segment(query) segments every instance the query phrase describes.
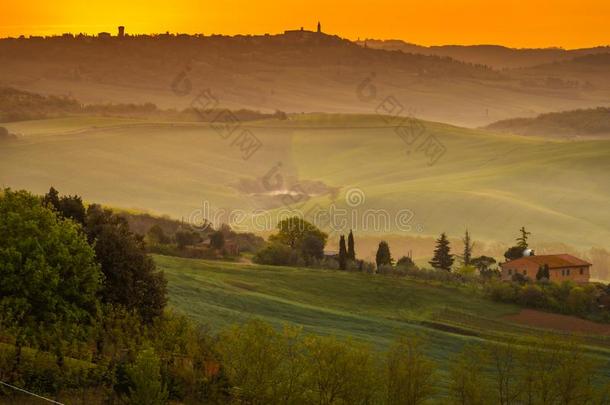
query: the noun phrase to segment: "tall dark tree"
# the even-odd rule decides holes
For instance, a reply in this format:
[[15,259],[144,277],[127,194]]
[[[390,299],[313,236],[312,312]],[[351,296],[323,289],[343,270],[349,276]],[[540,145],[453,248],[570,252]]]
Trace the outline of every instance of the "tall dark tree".
[[461,258],[463,262],[464,265],[467,266],[471,264],[472,252],[474,246],[474,242],[472,242],[469,233],[467,229],[465,232],[464,238],[462,240],[464,244],[464,248],[462,257]]
[[376,262],[377,268],[384,265],[391,265],[393,261],[388,243],[385,241],[380,241],[376,255]]
[[438,240],[437,238],[433,259],[428,263],[436,269],[441,269],[446,271],[450,271],[454,261],[454,257],[450,252],[450,243],[445,233],[442,233]]
[[77,195],[59,196],[59,192],[53,187],[51,187],[48,193],[43,198],[43,205],[54,209],[61,217],[74,220],[75,221],[83,226],[85,225],[86,210],[81,197]]
[[348,236],[347,247],[347,258],[350,260],[354,261],[356,260],[355,247],[354,238],[352,230],[351,229]]
[[345,239],[344,235],[340,235],[339,248],[339,266],[341,270],[345,270],[346,269],[347,259],[347,252]]
[[162,313],[167,301],[166,280],[163,273],[156,270],[155,265],[151,257],[146,254],[144,243],[142,238],[132,233],[125,218],[113,214],[110,210],[105,210],[99,205],[93,204],[88,207],[86,229],[89,242],[94,246],[96,255],[104,275],[104,280],[101,296],[103,302],[121,305],[127,309],[136,311],[145,322],[150,322]]
[[51,208],[55,210],[55,211],[59,211],[60,207],[59,198],[59,193],[54,187],[50,187],[49,191],[43,198],[43,205]]
[[530,234],[531,236],[531,232],[527,232],[523,226],[520,230],[521,236],[516,239],[517,243],[516,247],[517,246],[523,250],[527,249],[528,247],[528,238]]

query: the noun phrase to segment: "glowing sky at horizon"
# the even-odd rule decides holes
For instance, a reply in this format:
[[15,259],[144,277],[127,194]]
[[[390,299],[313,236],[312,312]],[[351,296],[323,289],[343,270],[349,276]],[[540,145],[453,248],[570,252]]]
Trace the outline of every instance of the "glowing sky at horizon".
[[555,1],[533,0],[526,1],[504,0],[417,0],[378,0],[374,2],[359,0],[322,1],[228,0],[215,2],[200,0],[175,0],[171,1],[149,0],[122,1],[118,0],[93,1],[71,0],[0,0],[0,37],[26,35],[52,35],[66,32],[95,34],[104,31],[115,33],[117,25],[125,25],[128,33],[149,33],[172,32],[216,34],[250,34],[279,33],[287,29],[314,29],[318,19],[322,22],[323,31],[352,39],[362,38],[399,39],[423,45],[460,44],[497,44],[515,47],[551,47],[576,48],[610,44],[610,0]]

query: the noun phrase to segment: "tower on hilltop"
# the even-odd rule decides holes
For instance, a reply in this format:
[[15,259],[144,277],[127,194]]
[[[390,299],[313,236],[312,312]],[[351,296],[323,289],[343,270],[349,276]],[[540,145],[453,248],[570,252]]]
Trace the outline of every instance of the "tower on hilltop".
[[321,33],[321,24],[318,20],[317,29],[317,33]]

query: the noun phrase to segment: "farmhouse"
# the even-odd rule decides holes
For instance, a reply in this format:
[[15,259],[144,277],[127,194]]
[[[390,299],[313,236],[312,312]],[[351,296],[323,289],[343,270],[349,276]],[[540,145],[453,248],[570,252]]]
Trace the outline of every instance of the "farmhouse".
[[511,280],[515,274],[519,273],[531,279],[535,279],[539,269],[544,267],[548,267],[550,281],[557,282],[568,280],[581,283],[585,283],[589,281],[591,264],[574,256],[567,254],[558,254],[554,255],[527,256],[501,264],[501,274],[502,280]]

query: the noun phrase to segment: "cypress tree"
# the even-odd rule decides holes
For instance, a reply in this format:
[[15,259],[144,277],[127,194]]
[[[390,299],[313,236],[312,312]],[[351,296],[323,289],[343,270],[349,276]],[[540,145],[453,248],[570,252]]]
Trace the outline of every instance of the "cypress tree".
[[454,258],[452,254],[450,254],[450,243],[445,233],[442,233],[440,237],[436,242],[436,247],[434,251],[434,255],[433,259],[428,263],[436,269],[440,269],[450,271],[454,261]]
[[377,268],[378,268],[383,265],[391,265],[392,263],[392,259],[388,243],[382,240],[379,244],[378,250],[376,254],[376,262]]
[[350,260],[355,261],[356,259],[355,250],[354,239],[353,234],[351,229],[348,236],[347,249],[347,258]]
[[464,246],[463,257],[462,255],[463,264],[466,266],[470,265],[471,260],[472,256],[472,252],[474,245],[473,241],[472,243],[470,237],[468,230],[466,230],[463,240]]
[[339,248],[339,266],[341,270],[346,270],[347,253],[345,239],[344,235],[340,235]]

